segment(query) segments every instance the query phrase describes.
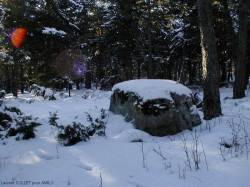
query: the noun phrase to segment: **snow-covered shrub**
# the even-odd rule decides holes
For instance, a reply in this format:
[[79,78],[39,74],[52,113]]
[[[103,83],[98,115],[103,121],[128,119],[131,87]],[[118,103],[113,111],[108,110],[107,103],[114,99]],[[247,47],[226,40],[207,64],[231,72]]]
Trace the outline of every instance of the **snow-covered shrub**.
[[57,113],[58,112],[53,112],[55,113],[50,113],[49,122],[50,125],[53,126],[58,126],[57,121],[59,119]]
[[10,126],[10,122],[11,124],[12,120],[11,116],[5,113],[1,112],[0,113],[0,131],[3,131],[9,128]]
[[31,84],[30,91],[31,93],[36,96],[44,96],[44,92],[45,88],[37,85],[38,84],[33,84],[32,86]]
[[107,118],[108,116],[106,110],[102,109],[100,113],[100,117],[94,118],[89,114],[87,112],[87,119],[90,123],[90,125],[86,126],[80,123],[73,122],[72,124],[65,126],[59,126],[56,121],[58,118],[56,113],[51,114],[50,120],[50,124],[57,127],[59,130],[59,132],[57,136],[58,141],[65,146],[69,146],[74,145],[79,142],[82,141],[87,141],[91,138],[90,137],[96,134],[99,136],[106,136],[106,131],[105,133],[106,128]]
[[6,135],[7,138],[11,136],[17,136],[16,139],[17,140],[22,140],[20,139],[27,140],[33,138],[35,138],[35,132],[34,134],[35,129],[33,128],[42,125],[34,121],[33,120],[31,116],[21,116],[14,120],[16,121],[15,125],[12,125],[10,129],[8,131]]
[[6,114],[8,113],[0,112],[0,124],[1,122],[6,120],[11,122],[12,120],[13,119],[9,116],[11,115]]
[[93,98],[94,96],[94,91],[92,90],[86,90],[83,95],[82,98],[84,99]]
[[44,95],[44,99],[52,100],[56,100],[56,98],[55,98],[53,90],[52,90],[48,88],[46,88],[45,91]]
[[[99,136],[106,136],[106,131],[105,133],[106,128],[107,118],[107,112],[103,109],[102,108],[100,116],[94,119],[90,114],[87,114],[88,121],[91,123],[88,127],[80,123],[73,122],[73,124],[65,126],[66,127],[62,126],[55,125],[57,126],[59,130],[59,134],[57,136],[58,141],[65,146],[70,146],[82,141],[87,141],[91,138],[90,137],[96,134]],[[55,114],[51,116],[52,118],[52,122],[51,122],[53,125],[57,117]]]
[[37,84],[33,84],[30,88],[31,93],[36,96],[40,96],[44,98],[45,99],[52,100],[56,100],[56,98],[55,98],[53,90],[52,90],[48,88],[46,88],[42,86],[38,86]]
[[6,107],[5,106],[4,111],[8,111],[14,113],[16,113],[18,115],[22,115],[22,113],[20,109],[16,107]]
[[91,131],[93,134],[97,134],[99,136],[106,136],[106,131],[105,133],[106,128],[107,120],[108,115],[106,110],[102,109],[101,108],[101,112],[100,116],[94,119],[91,115],[87,113],[87,120],[91,123],[90,128],[93,130]]
[[19,109],[16,107],[5,107],[4,110],[6,112],[0,112],[0,137],[2,138],[6,138],[14,136],[16,136],[16,140],[24,139],[24,140],[28,139],[33,138],[35,137],[34,128],[40,125],[41,124],[37,123],[35,119],[34,119],[30,116],[23,116],[23,114],[20,109]]
[[89,134],[89,129],[90,128],[86,127],[80,123],[73,122],[73,125],[68,125],[65,127],[61,126],[59,127],[60,131],[60,132],[57,137],[59,142],[65,146],[69,146],[74,145],[79,142],[81,141],[85,141],[85,142],[89,140],[90,139]]

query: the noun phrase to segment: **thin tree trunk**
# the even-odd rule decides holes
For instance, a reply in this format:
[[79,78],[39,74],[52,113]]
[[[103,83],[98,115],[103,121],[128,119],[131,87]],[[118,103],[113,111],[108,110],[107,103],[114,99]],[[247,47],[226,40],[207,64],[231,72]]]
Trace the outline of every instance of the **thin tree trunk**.
[[143,61],[140,57],[138,60],[137,58],[137,78],[140,79],[141,77],[141,65]]
[[70,98],[71,96],[71,81],[72,80],[68,79],[68,92]]
[[17,72],[16,69],[17,71],[16,64],[15,64],[13,65],[12,66],[12,80],[11,78],[12,82],[12,92],[14,97],[17,97],[18,95],[18,85],[17,74],[16,76]]
[[10,69],[13,67],[9,67],[11,66],[6,64],[4,65],[5,75],[5,84],[4,88],[5,86],[5,90],[7,93],[11,93],[12,89],[12,85],[11,76]]
[[152,35],[151,31],[152,27],[151,20],[151,2],[149,1],[147,1],[147,18],[146,22],[147,28],[147,49],[148,47],[147,52],[147,64],[148,68],[146,69],[148,69],[147,76],[149,78],[154,78],[154,72],[155,74],[154,69],[153,59],[152,48]]
[[203,101],[204,119],[209,120],[213,118],[221,115],[221,108],[219,88],[219,69],[217,53],[216,46],[216,41],[214,29],[212,19],[212,6],[210,0],[198,0],[198,9],[200,25],[201,42],[202,54],[202,60],[204,87],[204,103]]
[[24,80],[24,68],[22,64],[18,65],[20,66],[20,89],[22,94],[24,94],[25,85]]
[[77,91],[78,90],[80,90],[80,79],[79,79],[75,81]]
[[234,99],[237,99],[245,97],[245,89],[246,71],[246,67],[247,69],[246,62],[247,51],[248,25],[248,0],[240,0],[239,9],[239,39],[237,55],[237,62],[235,65],[235,81],[233,91],[233,95]]
[[246,63],[247,68],[246,69],[245,82],[245,90],[249,89],[248,88],[249,81],[250,71],[250,60],[249,62],[250,59],[247,59],[247,65]]
[[87,89],[91,89],[92,85],[92,74],[90,70],[88,70],[85,75],[85,88]]
[[229,57],[230,58],[228,63],[227,64],[227,82],[230,82],[232,79],[233,81],[233,65],[235,64],[236,60],[236,53],[237,45],[236,34],[234,30],[232,16],[231,18],[229,7],[229,0],[223,0],[222,2],[224,10],[223,10],[225,17],[226,33],[227,49],[227,53]]

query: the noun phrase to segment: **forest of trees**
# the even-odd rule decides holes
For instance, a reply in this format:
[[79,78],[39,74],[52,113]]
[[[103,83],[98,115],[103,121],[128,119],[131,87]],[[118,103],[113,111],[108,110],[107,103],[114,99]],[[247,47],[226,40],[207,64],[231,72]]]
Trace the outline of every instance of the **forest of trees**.
[[[107,89],[116,82],[138,78],[165,79],[172,79],[187,85],[203,85],[204,91],[204,101],[203,105],[205,120],[221,115],[219,87],[229,83],[233,84],[233,95],[235,99],[244,97],[250,73],[250,26],[250,4],[248,0],[124,0],[8,0],[0,0],[0,88],[16,95],[18,88],[22,91],[34,83],[50,87],[58,87],[59,80],[74,81],[79,89],[79,83],[84,81],[87,89],[94,85]],[[12,30],[19,27],[26,28],[29,33],[22,47],[17,49],[12,46],[9,39]],[[83,60],[87,66],[87,71],[83,77],[76,77],[71,75],[68,63],[76,60]],[[44,32],[48,29],[52,32]]]

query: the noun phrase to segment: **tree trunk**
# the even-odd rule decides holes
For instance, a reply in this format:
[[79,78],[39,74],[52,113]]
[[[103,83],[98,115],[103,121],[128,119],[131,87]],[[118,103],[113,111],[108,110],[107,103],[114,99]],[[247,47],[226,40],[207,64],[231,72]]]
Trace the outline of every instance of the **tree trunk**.
[[69,77],[67,81],[68,85],[67,84],[68,94],[70,98],[71,96],[71,88],[72,90],[71,79]]
[[[249,38],[250,34],[250,18],[248,21],[248,42],[247,57],[247,61],[246,76],[245,89],[249,89],[248,84],[249,84],[250,72],[250,36]],[[250,4],[248,5],[249,7],[250,5]]]
[[77,91],[78,90],[80,90],[80,79],[79,79],[75,81]]
[[4,65],[4,68],[5,72],[4,70],[5,76],[5,84],[4,88],[6,92],[7,93],[11,93],[12,89],[11,72],[10,74],[11,71],[9,70],[13,68],[9,66],[11,65],[6,65],[8,64]]
[[137,21],[133,15],[134,15],[135,11],[134,9],[136,5],[136,1],[134,0],[123,0],[121,1],[117,1],[117,5],[120,16],[121,17],[117,24],[118,34],[118,39],[120,44],[118,52],[118,61],[120,61],[120,64],[122,68],[121,71],[121,76],[122,80],[131,80],[133,77],[133,58],[135,46],[135,39],[136,35]]
[[233,91],[233,99],[237,99],[245,97],[245,89],[246,71],[246,67],[247,69],[246,62],[247,51],[248,25],[248,0],[240,0],[239,9],[239,39],[237,55],[237,61],[235,65],[235,81]]
[[147,42],[146,40],[147,46],[147,77],[150,78],[155,78],[155,75],[153,59],[152,38],[152,34],[151,13],[151,1],[147,1],[147,11],[146,13],[147,17],[146,21],[147,31]]
[[20,70],[20,89],[22,94],[24,94],[25,85],[24,80],[24,68],[22,64],[19,65],[20,67],[19,66]]
[[250,60],[249,62],[250,59],[247,59],[247,65],[246,63],[247,69],[246,67],[245,81],[245,87],[244,87],[246,91],[248,88],[249,81],[250,71]]
[[136,63],[137,61],[137,78],[140,79],[141,77],[141,64],[143,63],[143,59],[139,58],[141,59],[137,59]]
[[229,1],[231,0],[224,0],[222,1],[224,16],[225,14],[224,20],[225,18],[225,26],[226,24],[225,32],[226,30],[225,34],[227,45],[226,52],[229,57],[229,61],[227,64],[227,82],[231,82],[233,79],[233,65],[235,64],[236,60],[236,53],[237,45],[236,34],[234,30],[233,22],[232,17],[230,14],[229,5]]
[[216,45],[216,41],[214,29],[212,19],[212,6],[210,0],[198,0],[198,9],[200,25],[201,42],[202,54],[202,67],[203,71],[204,89],[204,99],[203,103],[204,117],[205,120],[209,120],[213,118],[217,117],[221,115],[221,108],[219,88],[219,69],[217,53]]
[[96,78],[98,82],[99,82],[103,79],[105,75],[104,66],[105,58],[103,53],[104,49],[104,48],[101,44],[95,53],[96,70]]
[[18,81],[16,73],[17,75],[17,71],[16,64],[13,64],[12,67],[12,80],[11,78],[12,82],[12,92],[14,97],[17,97],[18,95]]
[[91,89],[92,85],[92,75],[91,71],[87,71],[85,75],[85,88],[87,89]]

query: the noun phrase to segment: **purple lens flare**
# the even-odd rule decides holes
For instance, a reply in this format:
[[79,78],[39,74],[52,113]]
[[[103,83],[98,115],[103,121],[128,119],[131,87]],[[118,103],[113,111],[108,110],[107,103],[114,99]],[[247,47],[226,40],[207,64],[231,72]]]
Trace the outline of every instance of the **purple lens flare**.
[[79,77],[84,76],[87,70],[87,67],[83,60],[80,60],[76,61],[73,65],[73,73],[74,75]]

